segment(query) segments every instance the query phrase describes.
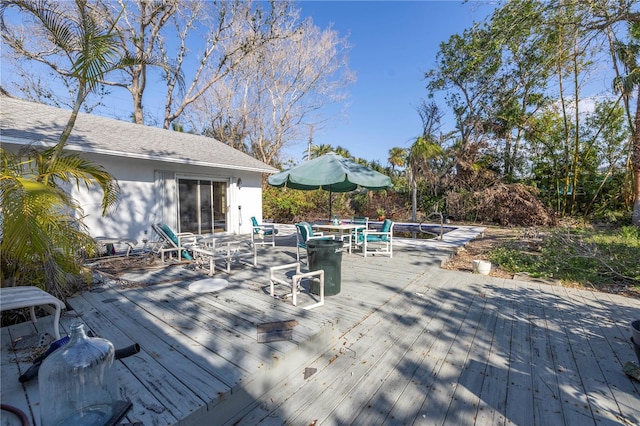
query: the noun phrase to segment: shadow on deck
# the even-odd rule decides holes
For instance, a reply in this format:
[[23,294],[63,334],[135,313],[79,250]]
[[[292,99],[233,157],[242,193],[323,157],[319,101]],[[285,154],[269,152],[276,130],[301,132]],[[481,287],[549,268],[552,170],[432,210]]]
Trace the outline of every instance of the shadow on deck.
[[[116,362],[121,396],[134,402],[126,420],[146,424],[267,424],[287,422],[291,424],[338,424],[407,423],[492,424],[501,423],[538,424],[630,421],[640,419],[637,384],[628,381],[616,365],[631,353],[622,324],[640,313],[638,305],[618,297],[442,270],[438,267],[461,245],[482,229],[454,234],[441,242],[398,240],[393,258],[343,253],[341,292],[326,299],[326,305],[308,312],[268,295],[268,267],[295,261],[295,237],[282,231],[276,248],[260,248],[257,267],[234,265],[231,274],[215,274],[229,281],[229,287],[214,293],[192,293],[188,284],[203,277],[205,272],[180,265],[120,275],[68,300],[69,309],[60,322],[65,331],[78,319],[119,348],[139,342],[141,353]],[[10,343],[51,330],[50,317],[43,317],[35,326],[29,322],[2,328],[2,402],[24,409],[34,425],[39,423],[37,380],[22,386],[16,379],[31,363],[33,349],[27,345],[14,353]],[[297,319],[291,341],[257,343],[258,324]]]
[[[132,400],[133,406],[126,418],[131,422],[139,421],[146,425],[159,424],[218,424],[231,423],[256,407],[268,392],[287,378],[311,374],[308,365],[338,343],[339,339],[408,286],[426,269],[439,266],[452,250],[477,234],[451,235],[452,242],[398,241],[395,258],[375,257],[365,258],[358,254],[344,254],[342,292],[329,298],[324,306],[308,312],[268,295],[268,267],[295,261],[295,235],[284,232],[278,238],[278,248],[260,248],[257,268],[235,265],[231,274],[221,273],[215,276],[229,280],[229,287],[214,293],[193,293],[187,288],[193,280],[203,278],[204,272],[177,265],[159,269],[120,274],[119,279],[106,279],[67,301],[69,309],[60,320],[64,335],[73,322],[80,320],[98,335],[111,341],[117,349],[137,342],[141,347],[140,353],[116,362],[121,398]],[[50,318],[44,317],[35,324],[28,322],[2,329],[2,402],[22,409],[34,425],[39,424],[39,399],[36,379],[22,386],[16,378],[31,365],[35,346],[48,347],[40,341],[51,328]],[[262,343],[256,341],[259,324],[297,319],[291,340]]]

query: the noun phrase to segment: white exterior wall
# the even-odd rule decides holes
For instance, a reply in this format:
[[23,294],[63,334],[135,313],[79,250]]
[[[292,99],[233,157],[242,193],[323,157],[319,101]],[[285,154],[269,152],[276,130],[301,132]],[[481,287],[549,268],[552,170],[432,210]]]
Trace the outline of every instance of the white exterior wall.
[[[101,165],[118,180],[121,191],[120,202],[115,210],[102,218],[100,206],[102,192],[95,187],[90,190],[73,188],[72,193],[84,211],[85,217],[84,221],[93,237],[102,236],[134,239],[141,243],[144,238],[151,240],[157,238],[151,228],[152,223],[164,222],[173,228],[177,228],[178,209],[177,204],[177,177],[195,178],[205,178],[227,182],[227,227],[230,234],[246,234],[251,232],[251,215],[262,221],[262,206],[261,173],[229,170],[143,160],[93,155],[85,155],[88,159]],[[242,181],[241,189],[237,187],[238,178]]]
[[[259,223],[262,223],[262,178],[260,174],[254,173],[253,174],[237,175],[242,179],[242,184],[239,190],[237,186],[237,179],[234,184],[235,192],[235,200],[230,199],[232,203],[236,201],[230,212],[232,219],[242,234],[251,233],[252,229],[251,217],[255,216]],[[237,209],[239,205],[242,209]]]

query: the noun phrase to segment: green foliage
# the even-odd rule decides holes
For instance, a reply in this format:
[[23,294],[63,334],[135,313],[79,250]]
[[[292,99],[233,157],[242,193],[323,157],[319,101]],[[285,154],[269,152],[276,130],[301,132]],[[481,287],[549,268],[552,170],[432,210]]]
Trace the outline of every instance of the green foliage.
[[306,191],[294,190],[286,188],[277,188],[269,186],[263,190],[263,216],[272,219],[283,222],[296,222],[315,214],[318,206],[328,205],[328,193],[325,191]]
[[538,257],[538,256],[527,253],[514,247],[499,247],[490,252],[490,260],[504,270],[514,273],[527,271],[531,273],[531,275],[536,276],[531,270]]
[[366,216],[368,210],[368,206],[371,200],[367,191],[362,191],[358,192],[353,192],[350,202],[350,206],[353,211],[355,215],[362,216]]
[[[305,220],[320,220],[329,218],[329,192],[322,190],[303,191],[284,188],[276,188],[268,186],[263,191],[263,216],[278,222],[290,223]],[[353,216],[367,216],[371,218],[377,218],[376,209],[384,209],[389,217],[397,213],[396,219],[406,219],[401,208],[401,200],[394,191],[378,191],[358,190],[352,192],[332,194],[332,212],[340,217],[347,218]]]
[[2,281],[12,280],[14,285],[36,285],[59,297],[64,298],[68,286],[82,271],[81,253],[91,254],[95,244],[82,222],[82,213],[79,206],[59,184],[84,185],[88,188],[96,185],[103,191],[103,210],[105,211],[116,202],[119,192],[119,186],[105,170],[81,158],[76,154],[65,154],[54,159],[53,147],[41,152],[30,148],[14,156],[0,148],[2,172],[0,176],[0,209],[2,213],[3,236],[0,245],[0,264]]
[[640,287],[640,229],[633,226],[626,226],[613,230],[596,231],[589,229],[567,230],[554,230],[534,247],[524,245],[522,241],[494,249],[490,254],[490,259],[501,268],[512,273],[525,272],[534,277],[556,279],[566,282],[577,283],[599,287],[622,284]]
[[[444,147],[455,165],[431,178],[414,167],[412,179],[434,182],[441,181],[442,192],[455,193],[460,189],[475,192],[484,190],[499,181],[506,183],[525,183],[540,189],[540,198],[560,216],[582,215],[586,217],[603,217],[611,210],[621,210],[628,214],[634,190],[631,179],[634,161],[633,132],[633,94],[638,82],[638,24],[625,27],[635,3],[597,2],[570,2],[509,1],[497,8],[484,24],[472,27],[440,44],[435,67],[425,74],[429,93],[441,92],[455,119],[455,126]],[[603,64],[615,70],[615,86],[624,96],[606,96],[607,101],[595,103],[593,112],[583,109],[583,101],[594,95],[580,83],[594,72],[600,72]],[[466,197],[460,194],[447,200],[459,213],[458,218],[471,219]],[[601,16],[608,16],[606,25],[601,22]],[[606,55],[613,63],[601,62]]]

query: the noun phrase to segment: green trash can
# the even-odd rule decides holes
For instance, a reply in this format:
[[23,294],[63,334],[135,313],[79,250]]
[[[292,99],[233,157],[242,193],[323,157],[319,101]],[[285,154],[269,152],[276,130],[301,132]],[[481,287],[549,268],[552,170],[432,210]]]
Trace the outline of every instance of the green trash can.
[[[324,292],[325,296],[337,295],[341,289],[341,270],[342,250],[343,244],[341,240],[325,239],[312,239],[307,241],[307,248],[309,271],[324,270]],[[319,281],[313,280],[311,286],[311,293],[319,295]]]

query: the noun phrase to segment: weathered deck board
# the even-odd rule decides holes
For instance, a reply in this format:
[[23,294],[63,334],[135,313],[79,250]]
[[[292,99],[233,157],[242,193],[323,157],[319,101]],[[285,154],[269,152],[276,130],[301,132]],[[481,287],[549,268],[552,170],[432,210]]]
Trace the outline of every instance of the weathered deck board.
[[510,309],[504,310],[511,313],[510,320],[512,324],[512,336],[509,347],[504,347],[508,352],[508,385],[505,416],[506,420],[505,424],[522,425],[533,419],[534,400],[533,389],[533,365],[531,361],[531,341],[529,332],[530,326],[529,321],[531,304],[527,302],[525,297],[517,296],[526,291],[526,286],[520,282],[515,281],[511,283],[505,282],[509,293]]
[[439,341],[439,337],[445,325],[444,320],[447,306],[435,296],[437,288],[445,284],[446,280],[438,280],[438,285],[426,288],[422,281],[419,289],[416,293],[423,301],[422,312],[424,319],[424,325],[414,346],[414,354],[402,364],[410,367],[402,391],[393,407],[386,416],[388,423],[410,424],[414,422],[416,417],[421,415],[422,404],[429,393],[432,382],[434,365],[429,358],[428,355]]
[[[430,277],[425,273],[426,288],[421,291],[410,292],[408,287],[402,292],[405,302],[381,307],[343,335],[344,340],[330,351],[333,357],[322,357],[312,364],[319,371],[306,381],[297,377],[274,389],[267,400],[242,420],[250,424],[308,424],[315,420],[320,424],[451,424],[474,425],[517,424],[545,425],[550,424],[637,424],[640,411],[640,397],[635,384],[621,372],[621,365],[632,356],[623,321],[616,320],[619,305],[626,306],[623,315],[632,318],[640,316],[640,304],[620,297],[535,283],[467,275],[463,279],[456,273],[446,271]],[[413,303],[408,294],[426,294],[433,305],[423,311],[423,317],[402,323],[387,313],[395,306],[404,306],[403,312],[410,317]],[[357,351],[340,351],[346,341]],[[450,274],[456,278],[448,280],[440,278]],[[350,301],[336,299],[339,305]],[[590,376],[592,368],[600,370]]]
[[[463,370],[472,339],[469,330],[476,328],[479,317],[476,307],[484,305],[484,298],[471,289],[463,288],[456,288],[451,291],[450,301],[451,305],[447,308],[449,320],[443,324],[445,332],[440,336],[438,344],[443,346],[434,346],[429,353],[429,358],[434,360],[437,366],[434,370],[435,380],[416,420],[416,424],[441,424],[449,414],[455,417],[456,421],[461,418],[473,417],[471,402],[464,398],[457,401],[453,399],[458,383],[459,377]],[[442,353],[447,353],[446,359],[442,359]]]
[[[395,345],[387,355],[389,359],[398,358],[397,367],[387,362],[373,371],[369,379],[371,385],[375,390],[358,415],[358,416],[348,420],[360,424],[374,424],[386,418],[393,423],[399,420],[391,418],[395,409],[404,414],[403,409],[398,405],[400,401],[410,400],[405,393],[408,382],[407,378],[413,377],[419,369],[427,354],[427,348],[433,344],[434,340],[430,331],[434,314],[442,311],[438,310],[434,312],[424,308],[423,303],[415,303],[417,309],[412,313],[413,317],[411,321],[403,321],[402,325],[408,329],[401,345]],[[417,407],[411,405],[403,407],[410,413],[415,413]],[[384,379],[378,379],[381,375]]]
[[[579,416],[575,420],[575,424],[584,424],[594,417],[613,424],[619,420],[616,415],[618,409],[596,358],[596,352],[600,351],[603,344],[608,345],[590,322],[589,318],[582,311],[574,315],[565,313],[566,306],[563,301],[571,297],[563,287],[551,286],[550,290],[557,296],[554,305],[556,309],[553,316],[555,321],[562,325],[564,337],[570,344],[571,351],[561,350],[557,351],[559,358],[566,357],[563,373],[569,369],[573,372],[570,377],[575,380],[574,389],[585,388],[585,405],[574,407]],[[581,336],[588,336],[588,345],[584,348],[580,343]],[[562,378],[568,375],[558,373]]]
[[530,305],[529,316],[531,343],[531,360],[533,367],[534,418],[546,424],[553,424],[554,419],[563,419],[564,415],[560,398],[556,374],[556,368],[551,351],[549,335],[549,325],[545,317],[545,298],[538,284],[534,288],[530,288],[526,295]]
[[548,336],[550,354],[554,367],[553,373],[556,379],[558,396],[562,406],[563,418],[564,423],[568,425],[583,425],[589,422],[592,418],[589,408],[588,393],[581,390],[586,390],[576,367],[575,352],[582,351],[587,348],[576,346],[566,345],[572,341],[572,335],[577,330],[567,330],[564,324],[565,319],[574,323],[573,317],[580,314],[579,312],[567,310],[552,292],[542,291],[540,293],[543,298],[544,314]]
[[[169,342],[177,341],[185,352],[185,356],[191,356],[192,348],[201,345],[205,357],[213,356],[220,361],[207,360],[208,363],[221,366],[228,362],[234,363],[240,370],[232,371],[225,368],[219,374],[230,374],[219,378],[228,385],[235,383],[242,371],[247,371],[251,368],[248,364],[254,365],[263,361],[244,345],[244,340],[237,337],[240,334],[248,340],[249,336],[248,324],[236,319],[237,329],[218,324],[204,313],[201,304],[190,301],[193,294],[177,297],[177,289],[181,284],[167,285],[158,285],[152,297],[135,289],[121,291],[126,295],[126,303],[129,307],[132,303],[145,314],[153,316],[153,312],[162,312],[162,315],[156,318],[153,333],[159,339],[165,339]],[[223,318],[226,314],[219,313],[218,318]],[[216,340],[212,341],[212,333],[216,334]],[[213,351],[213,355],[208,354]]]
[[[481,393],[485,383],[488,382],[488,364],[496,337],[495,328],[499,311],[495,309],[492,299],[492,292],[482,289],[478,289],[478,295],[472,308],[473,317],[478,326],[471,328],[468,317],[465,321],[458,338],[468,340],[470,346],[463,364],[459,366],[461,372],[447,415],[448,419],[462,415],[462,419],[477,418],[478,412],[485,409],[490,412],[494,413],[500,409],[500,395],[507,388],[503,388],[496,393],[485,394]],[[464,410],[458,408],[460,401],[465,401]]]
[[[228,369],[223,370],[229,377],[217,376],[212,372],[198,366],[197,358],[215,358],[219,356],[203,347],[194,346],[187,338],[180,339],[178,332],[166,334],[140,319],[144,317],[133,304],[114,301],[104,302],[112,298],[111,292],[97,293],[88,292],[80,298],[76,298],[73,303],[74,308],[82,313],[83,320],[99,335],[107,335],[109,329],[116,328],[121,332],[114,336],[112,341],[116,347],[123,347],[135,342],[143,348],[142,354],[122,361],[130,370],[135,372],[139,381],[145,381],[147,387],[157,387],[161,385],[165,389],[153,395],[161,401],[160,405],[189,404],[193,401],[195,405],[177,408],[187,413],[198,408],[194,401],[208,401],[215,398],[218,393],[228,391],[239,373],[231,375]],[[184,395],[184,401],[165,401],[165,393],[170,390],[169,397],[174,394]],[[93,314],[98,313],[97,308],[102,313],[101,317],[93,318]],[[219,366],[224,367],[224,360],[219,360]],[[159,377],[164,383],[155,382]],[[143,402],[142,407],[152,402]],[[135,322],[136,328],[130,325]],[[109,299],[104,299],[105,294]],[[127,389],[131,386],[123,386]]]
[[[509,366],[510,344],[512,340],[513,320],[513,298],[503,298],[499,292],[492,290],[486,297],[502,299],[502,310],[491,309],[490,315],[495,316],[494,330],[485,330],[491,335],[484,379],[480,393],[480,399],[476,416],[477,424],[504,425],[506,420],[507,401],[509,386]],[[476,354],[477,359],[483,359],[483,354]],[[482,339],[482,335],[478,335],[478,339]]]
[[[392,376],[394,372],[401,374],[407,373],[404,369],[388,364],[387,359],[398,359],[398,365],[402,365],[402,361],[418,338],[422,320],[419,304],[403,305],[394,308],[385,318],[389,319],[394,318],[398,325],[396,329],[371,330],[368,334],[368,338],[359,339],[358,345],[350,348],[358,353],[371,349],[371,356],[366,357],[367,362],[366,371],[351,370],[354,375],[361,376],[355,382],[356,386],[350,392],[344,392],[344,398],[350,400],[350,404],[341,404],[333,410],[320,408],[323,412],[342,423],[372,424],[382,417],[378,410],[383,413],[389,413],[395,401],[394,393],[399,393],[398,384],[393,381]],[[324,398],[326,405],[330,405],[335,392],[328,392]],[[405,292],[415,289],[415,284],[405,288]],[[338,384],[338,388],[344,387]]]
[[[325,305],[308,312],[268,296],[268,266],[289,263],[295,258],[295,248],[287,246],[260,251],[257,268],[234,265],[232,273],[217,275],[229,280],[230,286],[220,293],[194,294],[187,289],[190,280],[207,272],[180,273],[160,284],[138,286],[109,284],[69,300],[74,310],[64,315],[60,323],[67,331],[75,313],[99,334],[112,340],[117,347],[140,342],[141,353],[117,362],[122,395],[135,403],[126,420],[152,424],[306,424],[343,425],[378,424],[535,425],[560,424],[640,424],[640,386],[621,372],[622,363],[636,358],[629,341],[629,321],[640,317],[640,303],[634,299],[531,282],[508,280],[438,269],[441,261],[449,255],[446,241],[437,250],[425,244],[396,244],[393,258],[378,256],[364,258],[356,253],[343,255],[341,293],[327,298]],[[28,322],[2,330],[2,401],[25,407],[25,394],[16,383],[16,376],[30,365],[28,360],[12,361],[8,346],[13,339],[51,328],[45,316],[35,326]],[[297,319],[292,341],[256,343],[256,328],[259,323]],[[37,421],[37,380],[27,385],[33,419]],[[169,269],[155,273],[153,279],[177,272]]]
[[[296,392],[296,386],[305,385],[301,375],[294,377],[292,381],[283,386],[276,387],[276,392],[259,407],[242,420],[248,424],[256,424],[261,420],[269,424],[270,419],[269,412],[277,411],[280,405],[292,401],[289,395],[295,395],[295,406],[288,420],[293,424],[308,424],[312,421],[327,415],[323,413],[321,409],[310,411],[305,408],[317,401],[334,401],[338,398],[343,398],[349,394],[357,394],[358,391],[351,391],[357,385],[357,381],[369,370],[375,367],[375,361],[387,346],[381,347],[379,335],[375,332],[385,317],[395,321],[404,317],[406,308],[402,304],[402,299],[398,295],[390,304],[372,313],[350,328],[342,337],[340,345],[310,365],[319,371],[308,380],[315,385],[311,388],[305,386],[304,392]],[[339,303],[343,299],[331,299]]]
[[[327,376],[318,374],[310,379],[318,384],[309,393],[305,389],[304,396],[298,404],[297,414],[290,419],[296,424],[307,424],[316,419],[320,420],[329,415],[336,416],[332,411],[337,400],[341,401],[347,398],[361,398],[361,381],[366,378],[368,372],[377,367],[377,362],[397,341],[400,337],[406,335],[407,329],[399,329],[395,335],[390,334],[386,329],[377,334],[376,330],[383,317],[405,317],[411,313],[403,309],[402,314],[394,309],[375,312],[367,317],[355,327],[342,336],[344,344],[336,352],[344,351],[343,356],[339,356],[335,361],[330,361],[333,368],[335,362],[334,374]],[[305,405],[314,403],[320,405],[315,412],[307,412]],[[325,362],[324,367],[330,364]]]
[[[6,327],[2,328],[1,338],[2,362],[0,366],[0,371],[2,374],[2,380],[0,380],[2,403],[17,407],[23,407],[23,410],[32,423],[34,418],[39,419],[39,410],[37,406],[33,406],[33,410],[24,409],[24,407],[29,407],[26,393],[22,391],[23,387],[30,387],[35,392],[37,392],[37,383],[27,383],[23,385],[19,383],[18,378],[31,364],[30,360],[26,359],[11,350],[11,343],[22,336],[26,336],[33,335],[36,331],[31,322],[24,322],[12,328]],[[47,323],[53,323],[47,318],[40,318],[37,325],[42,326]]]
[[[127,417],[130,421],[140,421],[147,425],[211,421],[202,419],[211,417],[222,422],[236,411],[240,411],[268,388],[264,383],[277,382],[289,374],[288,363],[294,368],[309,357],[317,357],[330,341],[333,327],[325,315],[305,311],[269,297],[260,287],[242,286],[218,299],[218,295],[192,293],[186,290],[187,283],[180,280],[165,284],[123,288],[105,285],[69,300],[73,310],[62,318],[61,325],[68,328],[76,315],[97,334],[109,338],[117,348],[136,342],[143,348],[139,354],[119,361],[117,367],[122,396],[132,400],[133,406]],[[293,342],[256,343],[257,324],[283,318],[305,318],[295,330]],[[37,415],[37,380],[30,384],[29,395],[32,399],[34,424],[38,424]],[[19,375],[18,364],[9,362],[9,367],[2,370],[3,385],[11,383],[3,378],[12,371],[15,378]],[[4,328],[3,345],[11,343],[10,328]],[[27,335],[35,332],[30,323],[24,323]],[[24,400],[12,399],[16,406],[27,407]],[[15,383],[2,391],[5,396],[16,387]],[[220,414],[213,412],[221,403],[225,408]],[[21,368],[26,369],[30,364],[26,361]],[[47,324],[46,317],[37,324]],[[250,395],[243,388],[255,391]],[[6,352],[3,347],[3,363]]]
[[[596,417],[605,416],[615,421],[631,424],[640,423],[640,416],[628,417],[624,414],[635,410],[630,407],[638,405],[638,399],[631,396],[640,394],[640,383],[631,380],[618,369],[616,364],[611,362],[611,354],[615,355],[616,360],[621,364],[633,359],[634,355],[628,342],[630,331],[621,333],[626,328],[616,326],[599,314],[595,316],[591,314],[606,307],[597,300],[604,295],[584,292],[576,292],[570,289],[559,288],[553,288],[554,292],[562,294],[566,293],[575,301],[591,308],[583,311],[585,318],[579,325],[583,327],[583,331],[588,338],[589,347],[592,359],[590,368],[583,368],[583,362],[579,363],[580,371],[587,371],[585,381],[591,384],[591,393],[600,396],[592,403]],[[628,318],[638,318],[631,311]],[[591,371],[595,372],[597,380],[592,377]]]

